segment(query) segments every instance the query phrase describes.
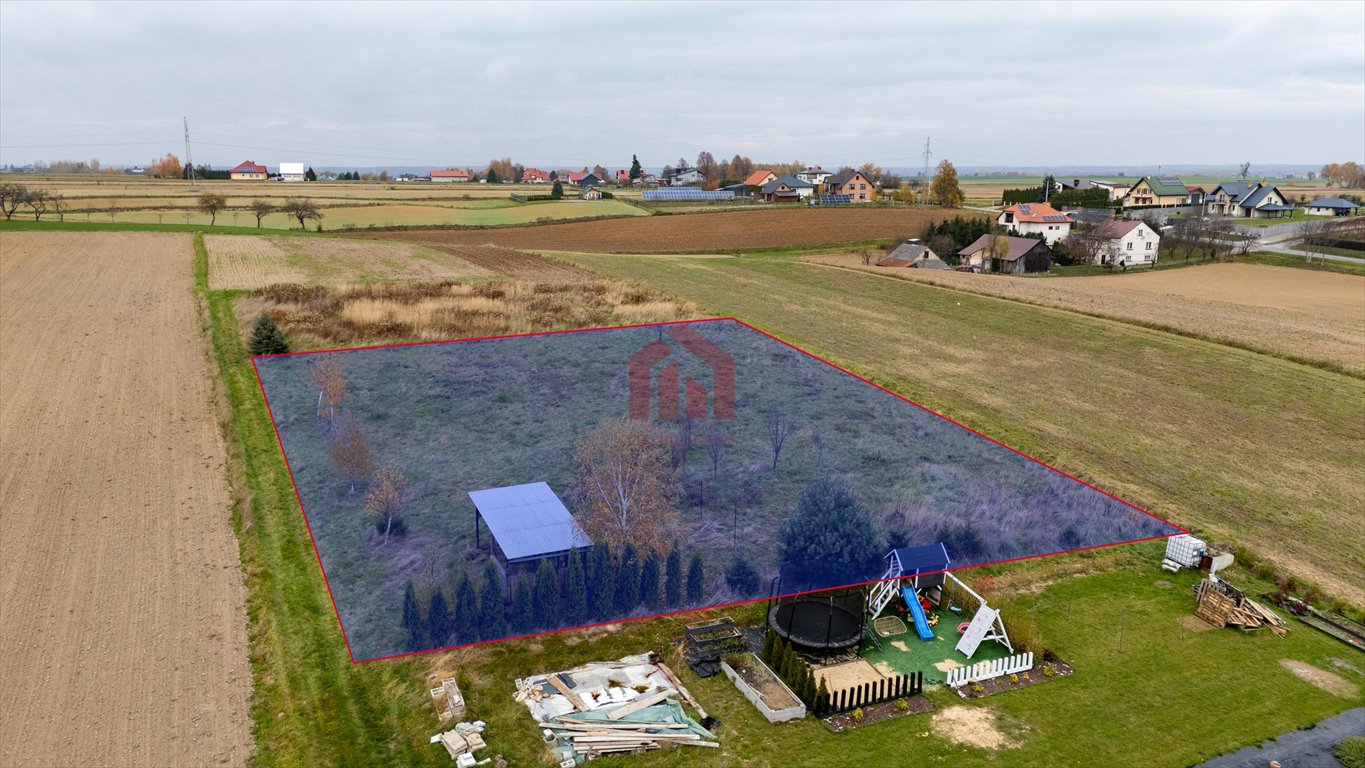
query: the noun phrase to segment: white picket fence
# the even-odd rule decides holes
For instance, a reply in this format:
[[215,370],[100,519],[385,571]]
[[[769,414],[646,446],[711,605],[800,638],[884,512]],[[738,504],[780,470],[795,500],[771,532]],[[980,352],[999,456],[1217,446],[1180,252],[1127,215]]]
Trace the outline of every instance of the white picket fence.
[[947,683],[950,687],[961,687],[969,682],[986,680],[1030,670],[1034,664],[1034,653],[1028,652],[1005,658],[980,662],[969,666],[951,669],[948,674]]

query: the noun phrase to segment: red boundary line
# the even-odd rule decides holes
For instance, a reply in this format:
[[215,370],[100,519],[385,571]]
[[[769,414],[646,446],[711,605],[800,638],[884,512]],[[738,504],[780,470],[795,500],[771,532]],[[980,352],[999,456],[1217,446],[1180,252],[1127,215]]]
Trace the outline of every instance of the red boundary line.
[[354,655],[296,482],[257,364],[259,359],[483,341],[588,332],[728,321],[733,322],[875,388],[1045,468],[1176,529],[1173,533],[1039,554],[1028,555],[921,574],[925,575],[966,570],[1162,539],[1189,533],[1187,529],[961,423],[735,317],[711,317],[706,318],[478,337],[303,351],[251,357],[252,366],[294,490],[351,662],[357,664],[397,659],[495,643],[531,638],[610,625],[744,605],[776,599],[865,586],[886,581],[881,579],[714,605],[703,606],[546,631],[358,660]]

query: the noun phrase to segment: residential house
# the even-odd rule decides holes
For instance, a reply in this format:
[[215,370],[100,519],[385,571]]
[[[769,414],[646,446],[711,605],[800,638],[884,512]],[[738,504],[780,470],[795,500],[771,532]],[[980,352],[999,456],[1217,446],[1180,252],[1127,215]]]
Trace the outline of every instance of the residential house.
[[469,182],[473,181],[473,176],[469,171],[461,169],[446,169],[442,170],[431,170],[430,177],[432,182],[437,183]]
[[576,180],[573,182],[582,187],[594,187],[599,186],[605,181],[593,173],[584,174],[579,173]]
[[[1047,272],[1050,268],[1051,250],[1045,242],[1036,239],[986,234],[958,252],[962,264],[974,271],[1019,274]],[[1003,253],[991,253],[998,237],[1006,240]]]
[[810,182],[803,181],[792,176],[785,176],[769,182],[760,188],[757,195],[758,199],[767,202],[801,202],[815,193],[816,185]]
[[1307,204],[1305,211],[1308,215],[1321,216],[1348,216],[1353,215],[1359,211],[1361,205],[1342,198],[1322,198]]
[[1123,196],[1122,204],[1125,208],[1145,206],[1178,206],[1187,204],[1189,200],[1189,193],[1181,178],[1174,176],[1164,175],[1155,177],[1145,176],[1133,185]]
[[754,171],[745,178],[743,182],[743,186],[757,189],[762,187],[772,181],[778,178],[771,170],[762,169]]
[[1186,189],[1188,193],[1188,203],[1192,205],[1203,205],[1207,192],[1202,186],[1196,186],[1186,185]]
[[795,174],[795,178],[814,185],[818,188],[822,187],[833,174],[817,166],[815,167],[809,167]]
[[840,195],[848,195],[852,203],[859,203],[872,202],[875,198],[875,185],[861,171],[853,170],[839,172],[828,177],[823,185],[823,194]]
[[303,163],[280,163],[279,180],[286,182],[301,182],[305,181],[305,168]]
[[699,171],[695,169],[687,169],[685,170],[675,171],[672,176],[668,181],[670,186],[679,186],[695,184],[702,184],[705,180],[703,174]]
[[1159,250],[1160,234],[1143,221],[1110,221],[1095,226],[1088,234],[1092,237],[1102,238],[1105,242],[1096,255],[1096,263],[1103,265],[1117,264],[1124,267],[1137,266],[1151,266],[1156,264]]
[[1044,203],[1020,203],[1004,208],[997,218],[997,222],[1008,231],[1017,234],[1042,234],[1048,246],[1068,236],[1073,222],[1069,216]]
[[1213,215],[1253,218],[1276,218],[1289,216],[1293,209],[1288,200],[1275,186],[1262,182],[1250,183],[1239,181],[1221,183],[1205,196],[1206,211]]
[[924,245],[917,239],[910,239],[895,248],[884,258],[877,262],[877,266],[934,269],[944,270],[949,269],[948,265],[937,256],[931,249]]
[[523,173],[521,183],[534,184],[549,184],[551,181],[549,172],[536,168],[526,168]]
[[1086,180],[1074,179],[1070,181],[1061,181],[1055,182],[1054,191],[1068,191],[1094,189],[1105,189],[1111,202],[1116,202],[1122,199],[1125,193],[1130,189],[1129,185],[1103,180]]
[[264,165],[255,163],[254,161],[247,160],[230,170],[230,179],[234,181],[265,181],[268,177],[268,168]]
[[593,184],[583,186],[581,194],[581,199],[588,201],[603,200],[603,195],[601,190],[598,185]]
[[403,173],[395,177],[395,181],[402,182],[412,182],[417,180],[420,178],[416,174],[408,173]]
[[632,179],[630,177],[630,169],[622,169],[615,172],[615,183],[619,185],[628,185],[632,183]]

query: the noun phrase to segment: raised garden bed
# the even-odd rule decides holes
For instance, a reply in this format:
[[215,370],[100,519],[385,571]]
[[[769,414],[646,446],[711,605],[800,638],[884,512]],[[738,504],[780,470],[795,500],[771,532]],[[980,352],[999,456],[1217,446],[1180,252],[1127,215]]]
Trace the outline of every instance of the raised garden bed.
[[[888,701],[863,707],[861,720],[855,720],[853,711],[835,713],[824,718],[820,721],[834,733],[849,729],[861,727],[909,715],[933,711],[935,707],[931,701],[923,696],[911,696],[903,699]],[[906,706],[903,710],[897,706],[897,701],[904,701]]]
[[1070,665],[1061,660],[1051,651],[1044,651],[1043,662],[1028,671],[963,685],[952,690],[965,699],[976,699],[1003,692],[1031,686],[1073,674],[1074,670]]
[[806,713],[805,704],[753,653],[726,657],[721,663],[722,670],[748,700],[772,723],[802,718]]

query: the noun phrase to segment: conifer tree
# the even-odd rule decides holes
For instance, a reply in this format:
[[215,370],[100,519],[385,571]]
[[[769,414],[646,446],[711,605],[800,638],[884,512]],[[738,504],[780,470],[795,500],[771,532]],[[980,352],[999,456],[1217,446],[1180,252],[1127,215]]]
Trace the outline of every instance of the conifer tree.
[[478,640],[478,609],[475,591],[468,575],[465,573],[457,589],[456,596],[455,632],[457,643],[468,643]]
[[761,658],[766,663],[771,663],[776,644],[779,640],[775,632],[770,629],[765,633],[765,638]]
[[513,631],[519,634],[523,634],[533,631],[535,623],[535,615],[533,611],[531,586],[525,574],[521,574],[517,578],[512,601],[510,621]]
[[249,350],[252,355],[265,355],[286,353],[290,350],[283,332],[268,314],[261,314],[255,324],[249,342]]
[[667,558],[665,572],[665,602],[668,607],[675,607],[680,604],[683,591],[683,585],[681,561],[681,556],[675,544]]
[[402,625],[406,633],[406,650],[421,650],[424,626],[413,583],[409,580],[405,589],[402,616]]
[[557,570],[548,558],[542,558],[536,571],[533,604],[534,623],[537,627],[548,628],[557,626],[559,621],[559,602],[560,588]]
[[448,644],[452,626],[451,617],[444,591],[438,588],[432,593],[425,623],[427,638],[426,648],[435,648],[442,647]]
[[639,561],[633,546],[627,544],[622,553],[618,574],[615,607],[619,613],[629,613],[638,604],[640,595],[640,568]]
[[661,597],[659,587],[659,560],[657,552],[651,548],[641,568],[640,581],[640,602],[651,609],[657,609],[661,603]]
[[497,568],[491,562],[486,566],[478,610],[478,626],[481,639],[486,640],[498,639],[503,636],[505,628],[505,615],[502,582]]
[[632,155],[632,161],[629,172],[629,178],[633,181],[638,180],[643,175],[642,167],[636,155]]
[[593,617],[600,622],[610,618],[614,609],[615,587],[615,572],[613,558],[609,548],[605,543],[599,543],[592,546],[589,574],[590,599]]
[[693,606],[698,606],[704,599],[704,573],[702,560],[699,554],[693,554],[688,569],[686,587],[687,601]]
[[568,557],[568,564],[562,604],[565,623],[571,627],[585,623],[588,615],[587,606],[586,579],[583,561],[586,551],[570,550]]

